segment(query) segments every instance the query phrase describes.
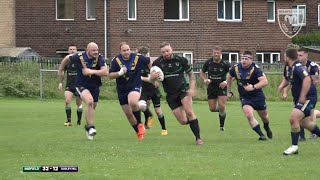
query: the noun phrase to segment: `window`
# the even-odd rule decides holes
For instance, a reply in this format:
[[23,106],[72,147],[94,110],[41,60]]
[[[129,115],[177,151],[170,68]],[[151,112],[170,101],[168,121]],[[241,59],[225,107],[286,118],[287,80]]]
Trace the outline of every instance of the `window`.
[[239,53],[235,52],[223,52],[222,55],[221,59],[222,58],[224,60],[229,61],[229,63],[239,63]]
[[189,0],[164,0],[164,19],[167,20],[189,20]]
[[320,5],[318,5],[318,26],[320,26]]
[[275,0],[268,0],[267,5],[268,3],[268,17],[267,21],[270,22],[275,22]]
[[242,19],[242,0],[218,0],[218,9],[217,11],[218,21],[241,21]]
[[96,18],[96,14],[95,10],[96,6],[96,0],[86,0],[86,19],[89,20],[95,20]]
[[257,52],[256,55],[256,61],[260,62],[261,63],[267,63],[272,64],[280,61],[280,53],[270,52]]
[[298,6],[293,6],[293,10],[296,10],[296,16],[293,16],[293,21],[292,26],[298,26],[296,25],[301,26],[299,25],[305,26],[306,24],[306,5],[296,5]]
[[128,20],[138,20],[136,19],[137,11],[137,7],[136,0],[128,0]]
[[74,18],[74,0],[56,0],[56,19],[59,20],[73,20]]
[[192,65],[193,63],[193,53],[191,52],[172,52],[175,54],[179,56],[184,57],[188,60],[189,64]]

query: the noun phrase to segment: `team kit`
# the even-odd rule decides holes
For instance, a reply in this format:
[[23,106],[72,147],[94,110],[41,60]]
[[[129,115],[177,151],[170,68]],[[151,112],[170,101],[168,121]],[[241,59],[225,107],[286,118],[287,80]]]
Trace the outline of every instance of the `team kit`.
[[[165,137],[168,133],[166,128],[165,117],[161,108],[161,94],[158,87],[162,85],[168,105],[177,121],[182,125],[188,125],[194,136],[196,145],[205,144],[200,135],[199,120],[193,109],[192,99],[195,94],[196,79],[190,63],[186,58],[174,54],[171,45],[166,42],[160,44],[161,56],[152,61],[150,57],[150,49],[144,46],[138,47],[135,51],[131,51],[129,44],[125,42],[120,43],[119,48],[120,53],[113,58],[108,68],[103,57],[99,52],[98,45],[91,41],[87,46],[86,51],[82,53],[77,53],[76,46],[69,46],[69,54],[63,59],[59,68],[59,84],[58,89],[62,91],[62,84],[66,73],[65,99],[66,103],[66,114],[67,120],[63,125],[72,127],[71,116],[71,97],[76,96],[78,125],[81,126],[82,104],[86,104],[85,117],[85,131],[88,139],[92,140],[97,133],[94,116],[95,110],[98,104],[102,77],[116,80],[116,87],[118,99],[122,110],[138,139],[143,140],[147,129],[152,128],[154,119],[153,114],[150,110],[150,104],[152,103],[161,127],[161,135]],[[266,98],[263,92],[263,88],[268,85],[268,80],[260,67],[254,63],[252,51],[245,51],[241,54],[240,63],[233,65],[222,59],[222,48],[217,46],[212,49],[212,56],[203,65],[199,74],[207,89],[208,106],[211,112],[218,112],[220,124],[219,131],[225,131],[225,124],[227,113],[225,106],[227,99],[233,97],[232,83],[236,83],[243,113],[252,129],[258,136],[258,141],[264,141],[273,138],[266,102]],[[307,49],[288,48],[285,53],[285,65],[283,71],[283,79],[278,88],[279,92],[287,93],[291,88],[294,106],[289,117],[291,129],[291,146],[282,153],[286,155],[298,154],[298,141],[305,140],[304,129],[310,130],[312,137],[320,136],[320,131],[315,121],[319,111],[314,110],[317,102],[317,93],[316,86],[319,80],[319,65],[307,59]],[[261,127],[253,112],[256,111],[262,122]],[[141,112],[143,112],[145,120],[142,124]],[[187,75],[189,81],[185,80]]]

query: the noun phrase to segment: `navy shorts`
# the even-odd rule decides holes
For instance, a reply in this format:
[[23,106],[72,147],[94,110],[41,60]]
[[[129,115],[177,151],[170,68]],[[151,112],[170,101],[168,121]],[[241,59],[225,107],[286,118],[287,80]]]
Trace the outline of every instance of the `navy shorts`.
[[251,105],[249,106],[253,107],[254,110],[258,110],[258,111],[262,110],[266,110],[267,108],[265,99],[248,99],[241,97],[241,101],[242,107],[245,105]]
[[135,91],[140,93],[141,91],[141,87],[135,87],[131,89],[124,92],[119,92],[119,91],[117,92],[120,105],[122,106],[123,105],[128,104],[128,96],[130,92]]
[[312,109],[314,109],[316,105],[317,101],[317,100],[316,96],[315,98],[311,98],[307,100],[304,104],[299,102],[295,102],[295,107],[293,107],[302,111],[304,113],[305,117],[307,117],[311,115]]
[[76,87],[66,86],[65,89],[65,91],[68,91],[73,93],[76,97],[80,97],[80,95],[76,89]]
[[89,91],[91,94],[94,100],[94,102],[98,102],[99,99],[100,87],[89,88],[81,87],[77,87],[76,89],[79,94],[81,94],[85,89],[89,90]]

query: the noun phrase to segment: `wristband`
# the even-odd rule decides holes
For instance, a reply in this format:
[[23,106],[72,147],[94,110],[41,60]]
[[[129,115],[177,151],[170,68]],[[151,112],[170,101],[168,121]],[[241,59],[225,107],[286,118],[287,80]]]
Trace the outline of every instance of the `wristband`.
[[252,83],[253,90],[256,90],[256,86],[253,84]]
[[124,71],[122,67],[119,72],[118,70],[118,75],[121,76],[124,74]]

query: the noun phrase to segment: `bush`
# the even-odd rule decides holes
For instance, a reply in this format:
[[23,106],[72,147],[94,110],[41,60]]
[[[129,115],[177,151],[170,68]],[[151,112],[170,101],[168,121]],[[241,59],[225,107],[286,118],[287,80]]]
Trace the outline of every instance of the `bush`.
[[320,46],[320,33],[318,32],[313,32],[311,33],[299,34],[292,39],[292,41],[294,44],[298,44],[300,46]]

